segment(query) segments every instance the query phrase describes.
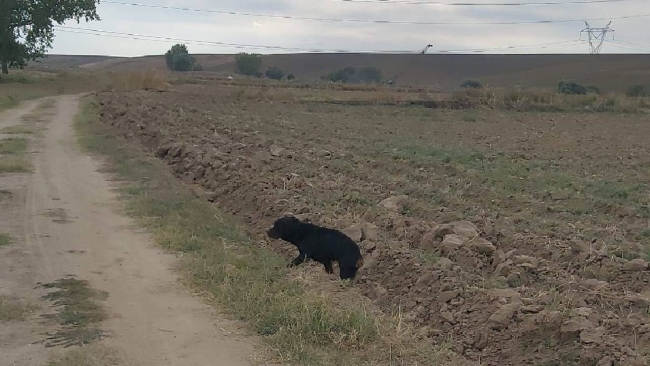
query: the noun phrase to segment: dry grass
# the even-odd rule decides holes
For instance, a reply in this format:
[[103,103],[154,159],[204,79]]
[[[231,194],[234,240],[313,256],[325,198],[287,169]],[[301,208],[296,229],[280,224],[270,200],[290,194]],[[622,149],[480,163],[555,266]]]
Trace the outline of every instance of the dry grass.
[[0,322],[13,321],[22,321],[26,320],[28,316],[34,313],[39,307],[34,306],[14,297],[6,296],[0,296]]
[[107,347],[96,345],[92,345],[53,356],[45,366],[124,366],[128,366],[129,364],[115,352]]
[[331,300],[312,291],[301,282],[287,278],[286,261],[270,249],[256,245],[246,238],[237,227],[212,205],[196,197],[176,180],[160,162],[146,156],[123,141],[112,137],[109,130],[98,122],[96,105],[88,100],[76,124],[82,135],[81,143],[90,150],[108,156],[112,162],[112,171],[126,182],[121,191],[128,212],[152,233],[157,243],[169,250],[183,253],[182,270],[185,281],[239,320],[246,322],[265,341],[274,357],[282,362],[315,365],[382,365],[415,364],[440,365],[448,363],[453,357],[446,345],[437,346],[418,338],[400,319],[377,315],[359,299],[343,306],[334,304]]
[[630,98],[620,94],[598,95],[594,94],[584,95],[571,95],[559,94],[551,90],[544,89],[490,88],[484,89],[469,89],[454,93],[452,99],[461,103],[467,107],[477,107],[481,106],[493,109],[501,109],[523,111],[544,111],[548,112],[574,110],[600,112],[621,112],[630,113],[645,112],[650,105],[647,99],[641,98]]
[[144,90],[163,91],[168,89],[169,85],[168,75],[167,73],[155,70],[149,70],[147,71],[143,71],[124,73],[116,73],[110,72],[106,75],[102,77],[102,90],[113,91],[123,91]]
[[35,130],[32,128],[25,126],[11,126],[0,129],[0,134],[15,135],[21,135],[34,134]]

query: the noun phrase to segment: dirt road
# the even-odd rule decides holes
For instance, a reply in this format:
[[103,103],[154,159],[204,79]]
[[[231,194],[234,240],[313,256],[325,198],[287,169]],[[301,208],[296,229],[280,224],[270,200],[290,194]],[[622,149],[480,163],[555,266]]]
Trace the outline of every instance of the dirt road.
[[[253,344],[238,333],[235,325],[218,317],[214,310],[189,294],[178,284],[172,270],[174,258],[154,246],[146,233],[138,232],[131,220],[121,215],[109,180],[99,171],[101,163],[81,152],[76,145],[72,122],[79,106],[79,98],[74,96],[57,97],[42,111],[44,134],[28,136],[33,172],[0,174],[0,231],[13,237],[12,244],[0,248],[0,295],[17,297],[26,302],[39,305],[42,309],[25,320],[0,323],[0,365],[25,366],[43,365],[57,348],[46,348],[40,341],[56,326],[40,319],[38,315],[52,312],[51,305],[40,299],[46,291],[38,288],[37,283],[49,283],[71,275],[89,282],[91,287],[109,293],[104,303],[109,318],[98,326],[109,335],[100,343],[119,355],[124,365],[150,366],[157,365],[249,365],[254,352]],[[34,111],[40,102],[31,102],[0,116],[0,129],[25,123],[21,118]]]

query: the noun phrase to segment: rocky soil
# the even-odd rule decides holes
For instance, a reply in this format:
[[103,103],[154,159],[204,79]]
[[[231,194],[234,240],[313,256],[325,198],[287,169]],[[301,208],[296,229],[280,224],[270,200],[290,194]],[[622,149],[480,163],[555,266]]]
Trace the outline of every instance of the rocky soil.
[[[569,153],[576,163],[568,166],[564,154],[542,144],[531,148],[529,139],[522,142],[526,150],[500,144],[500,134],[517,133],[526,124],[509,121],[483,120],[473,126],[457,124],[436,135],[440,127],[430,122],[444,118],[460,118],[457,111],[433,115],[422,107],[348,107],[240,97],[231,90],[198,88],[161,93],[145,92],[98,94],[103,121],[124,136],[141,144],[166,163],[179,178],[204,189],[207,198],[249,224],[252,233],[263,239],[263,232],[278,216],[289,213],[313,222],[343,230],[362,246],[366,262],[356,281],[356,286],[386,313],[398,313],[421,329],[420,335],[441,342],[452,342],[455,352],[484,365],[648,365],[650,354],[650,271],[644,238],[649,222],[639,209],[648,203],[647,191],[630,191],[625,198],[604,202],[587,184],[571,190],[554,186],[538,188],[539,178],[523,178],[512,172],[500,171],[502,155],[515,166],[554,159],[562,174],[574,174],[575,183],[588,176],[590,153]],[[409,140],[444,146],[444,140],[453,141],[455,148],[441,152],[399,149]],[[643,169],[630,173],[614,163],[602,176],[629,174],[629,181],[642,182]],[[295,249],[278,240],[268,243],[289,258]],[[580,121],[580,116],[547,115],[533,118],[548,120],[563,118]],[[565,207],[587,205],[590,213],[575,213]],[[472,160],[468,150],[479,150],[486,158]],[[508,192],[509,183],[526,181]],[[527,174],[546,174],[545,170],[532,169]],[[586,166],[584,170],[571,172],[575,164]]]

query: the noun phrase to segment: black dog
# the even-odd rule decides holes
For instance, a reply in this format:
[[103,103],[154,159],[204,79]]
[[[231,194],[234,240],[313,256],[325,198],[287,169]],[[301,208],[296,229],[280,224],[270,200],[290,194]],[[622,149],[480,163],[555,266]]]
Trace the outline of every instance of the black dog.
[[297,246],[301,254],[288,265],[291,267],[299,265],[309,258],[323,264],[327,273],[333,274],[332,262],[337,261],[340,265],[340,279],[353,279],[359,268],[363,266],[363,259],[358,246],[351,238],[339,231],[322,227],[309,223],[301,221],[293,217],[286,216],[278,219],[267,233],[270,238],[276,239],[280,238]]

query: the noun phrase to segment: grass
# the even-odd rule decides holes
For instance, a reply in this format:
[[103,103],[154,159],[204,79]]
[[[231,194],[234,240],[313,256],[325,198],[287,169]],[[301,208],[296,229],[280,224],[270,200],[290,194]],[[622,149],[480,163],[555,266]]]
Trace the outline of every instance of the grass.
[[11,155],[22,154],[26,152],[28,144],[27,143],[27,139],[21,138],[11,138],[7,139],[0,139],[0,155]]
[[77,279],[72,277],[68,277],[42,286],[45,288],[53,290],[42,298],[49,301],[59,308],[56,313],[45,316],[45,318],[55,320],[61,327],[54,334],[49,334],[47,346],[67,346],[88,344],[104,337],[104,332],[97,327],[98,323],[106,319],[107,315],[105,309],[98,301],[105,300],[108,294],[91,288],[87,281]]
[[123,366],[127,366],[122,359],[115,354],[117,353],[105,347],[96,345],[92,345],[70,351],[51,357],[45,366],[114,366],[118,365]]
[[0,233],[0,247],[6,246],[10,244],[13,241],[10,235],[2,233]]
[[31,171],[31,165],[27,158],[23,156],[9,155],[0,156],[0,174],[9,173],[27,173]]
[[6,296],[0,296],[0,322],[13,321],[22,321],[26,320],[28,316],[34,313],[37,309],[39,308],[35,306],[24,302],[14,297]]
[[446,347],[436,346],[427,341],[416,341],[416,337],[402,324],[395,319],[371,312],[360,300],[337,306],[325,295],[310,291],[304,283],[287,277],[286,260],[271,250],[257,245],[242,234],[242,230],[212,205],[196,197],[173,177],[162,163],[137,150],[133,145],[113,136],[111,130],[98,121],[98,108],[90,98],[83,103],[83,110],[77,120],[76,126],[81,135],[80,142],[87,150],[107,156],[111,162],[109,171],[125,181],[121,193],[127,212],[149,230],[158,244],[171,251],[183,253],[181,269],[185,281],[238,320],[245,322],[260,336],[276,359],[286,363],[313,365],[419,364],[438,365],[446,363],[452,356]]
[[0,134],[15,135],[22,135],[33,134],[35,133],[34,129],[26,126],[22,126],[18,125],[20,126],[11,126],[0,129]]

